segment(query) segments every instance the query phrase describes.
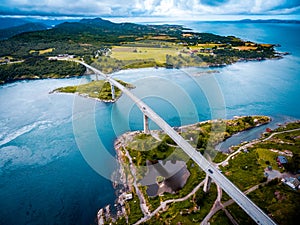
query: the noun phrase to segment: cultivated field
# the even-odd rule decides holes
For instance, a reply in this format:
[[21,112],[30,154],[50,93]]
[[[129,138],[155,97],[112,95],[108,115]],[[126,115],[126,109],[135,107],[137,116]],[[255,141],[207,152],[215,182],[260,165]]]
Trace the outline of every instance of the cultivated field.
[[112,57],[119,60],[139,60],[154,59],[156,62],[161,64],[166,63],[166,55],[178,56],[180,50],[178,48],[172,47],[168,48],[150,47],[138,47],[118,46],[114,46],[112,49],[112,53],[111,57]]

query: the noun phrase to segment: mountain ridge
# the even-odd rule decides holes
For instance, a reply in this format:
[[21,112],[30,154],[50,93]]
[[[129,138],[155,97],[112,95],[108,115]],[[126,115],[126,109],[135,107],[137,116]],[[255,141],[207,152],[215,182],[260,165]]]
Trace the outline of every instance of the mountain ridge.
[[15,26],[3,29],[0,29],[0,40],[8,39],[9,38],[22,33],[27,32],[37,31],[42,30],[46,30],[47,28],[47,26],[41,23],[36,23],[31,22],[16,26]]

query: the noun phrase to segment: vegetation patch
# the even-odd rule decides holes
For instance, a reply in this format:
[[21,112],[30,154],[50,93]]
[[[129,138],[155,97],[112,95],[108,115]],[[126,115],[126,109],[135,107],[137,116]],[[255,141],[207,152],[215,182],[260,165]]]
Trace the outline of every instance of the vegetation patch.
[[35,79],[56,78],[62,78],[74,76],[79,76],[84,74],[86,70],[84,66],[75,62],[65,61],[49,61],[47,57],[41,56],[32,56],[19,63],[9,63],[4,65],[0,65],[0,82],[11,82],[16,80],[29,79]]
[[[298,224],[299,209],[300,205],[300,193],[291,189],[287,186],[281,183],[277,183],[280,182],[276,180],[260,188],[249,194],[249,197],[264,211],[273,218],[276,223],[282,225],[294,225]],[[239,224],[257,224],[236,204],[234,204],[230,206],[229,205],[228,209],[235,219]]]
[[229,165],[223,169],[222,169],[230,180],[236,185],[237,185],[240,190],[244,191],[255,185],[260,183],[264,181],[264,172],[263,167],[260,163],[259,165],[258,159],[259,159],[257,151],[253,150],[247,153],[240,153],[236,158],[235,156],[234,160],[230,160]]

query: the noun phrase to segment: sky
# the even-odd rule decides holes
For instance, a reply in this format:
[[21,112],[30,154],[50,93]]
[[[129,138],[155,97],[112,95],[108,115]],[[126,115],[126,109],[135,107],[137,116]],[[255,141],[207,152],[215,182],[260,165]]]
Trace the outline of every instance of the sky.
[[200,20],[218,20],[251,19],[296,19],[300,20],[300,0],[122,0],[33,0],[0,0],[0,16],[30,16],[59,17],[63,16],[74,17],[114,17],[127,19],[130,18],[142,18],[146,19],[156,18],[160,18]]

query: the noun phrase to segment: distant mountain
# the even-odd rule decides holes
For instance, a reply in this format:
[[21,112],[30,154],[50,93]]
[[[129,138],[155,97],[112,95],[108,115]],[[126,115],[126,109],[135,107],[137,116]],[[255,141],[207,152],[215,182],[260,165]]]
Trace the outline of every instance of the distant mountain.
[[79,19],[72,19],[74,18],[67,19],[53,18],[55,19],[50,18],[46,19],[34,18],[29,17],[25,19],[17,18],[13,18],[9,17],[1,18],[0,16],[0,29],[4,29],[12,27],[14,27],[26,24],[27,23],[41,23],[45,25],[49,28],[53,27],[59,24],[66,22],[77,22],[81,20]]
[[53,29],[56,30],[62,30],[63,33],[67,33],[76,34],[84,32],[86,33],[95,34],[111,33],[117,34],[118,33],[125,35],[137,31],[145,31],[149,32],[150,30],[154,31],[153,27],[149,26],[142,25],[130,23],[114,23],[110,21],[99,18],[94,18],[96,19],[83,19],[78,22],[66,22],[58,25]]
[[297,23],[297,24],[300,23],[300,21],[298,20],[286,20],[272,19],[262,20],[264,19],[253,20],[249,19],[246,19],[237,21],[234,22],[241,23],[294,23],[292,24]]
[[7,39],[21,33],[33,31],[46,30],[47,28],[47,26],[43,24],[39,23],[26,23],[19,26],[16,26],[4,29],[0,29],[0,40]]
[[0,18],[0,29],[5,29],[7,28],[19,26],[25,24],[29,22],[29,21],[23,19],[17,18]]
[[108,20],[105,20],[100,18],[97,18],[93,19],[83,19],[79,21],[79,23],[84,24],[91,25],[99,27],[103,27],[104,29],[104,27],[109,28],[113,26],[116,26],[117,24],[112,22]]
[[[174,36],[181,32],[183,26],[173,25],[143,25],[131,23],[114,23],[110,21],[99,18],[93,19],[83,19],[78,22],[67,22],[59,24],[51,29],[44,32],[36,33],[40,39],[55,40],[60,40],[60,41],[68,39],[75,42],[79,42],[99,41],[109,43],[122,42],[122,39],[129,41],[134,41],[138,37],[143,37],[143,35],[159,35],[161,34]],[[23,39],[33,37],[35,34],[30,35],[22,35],[17,38]]]

